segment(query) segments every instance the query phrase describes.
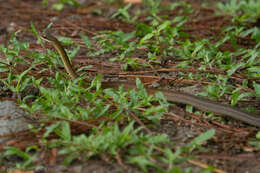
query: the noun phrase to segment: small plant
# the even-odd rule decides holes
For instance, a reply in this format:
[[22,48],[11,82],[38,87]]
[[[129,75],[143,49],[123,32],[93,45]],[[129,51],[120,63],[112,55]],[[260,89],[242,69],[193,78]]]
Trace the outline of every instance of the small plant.
[[119,8],[116,13],[114,13],[111,17],[111,18],[115,18],[116,17],[121,16],[122,19],[127,22],[134,23],[136,20],[138,16],[137,15],[133,18],[131,18],[129,13],[128,12],[129,8],[131,8],[131,3],[129,3],[129,4],[122,8]]
[[21,151],[21,150],[15,147],[7,146],[9,147],[5,147],[5,151],[6,150],[2,155],[1,157],[5,158],[6,157],[11,156],[15,156],[13,155],[20,157],[24,161],[20,163],[16,163],[16,167],[20,169],[31,169],[33,167],[33,163],[36,159],[38,154],[37,152],[38,148],[37,146],[33,146],[27,147],[25,151]]
[[[69,5],[77,7],[81,5],[80,4],[77,0],[60,0],[56,3],[52,4],[52,8],[58,11],[61,11],[67,3],[68,6]],[[42,4],[43,6],[47,6],[49,2],[49,0],[42,0]]]
[[142,3],[146,6],[147,10],[147,12],[151,14],[153,16],[157,16],[158,11],[159,13],[159,9],[161,2],[161,0],[142,0]]
[[239,24],[243,24],[243,22],[255,22],[258,17],[260,17],[260,2],[256,0],[231,0],[230,3],[220,3],[222,2],[217,3],[217,7],[224,11],[233,16],[233,20],[234,22],[238,22]]

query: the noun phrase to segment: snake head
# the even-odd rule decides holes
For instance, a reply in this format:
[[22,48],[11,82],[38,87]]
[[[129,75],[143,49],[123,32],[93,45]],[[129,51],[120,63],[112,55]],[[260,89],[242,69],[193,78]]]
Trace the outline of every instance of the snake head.
[[40,34],[41,39],[45,40],[43,41],[52,42],[57,42],[57,40],[51,33],[47,32]]

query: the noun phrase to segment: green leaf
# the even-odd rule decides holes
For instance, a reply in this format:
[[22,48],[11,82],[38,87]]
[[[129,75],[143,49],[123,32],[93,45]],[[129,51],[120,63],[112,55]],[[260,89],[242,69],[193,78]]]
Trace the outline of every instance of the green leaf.
[[240,62],[242,63],[234,64],[233,64],[231,69],[227,71],[228,75],[229,76],[230,76],[236,72],[239,68],[244,66],[246,64],[244,63]]
[[146,35],[147,34],[152,32],[152,27],[150,27],[150,26],[143,23],[137,23],[136,28],[136,36],[138,37],[142,37]]
[[254,88],[256,92],[256,97],[260,97],[260,84],[259,84],[254,81],[253,84]]
[[254,77],[260,77],[260,67],[250,67],[252,68],[248,68],[247,71],[252,74],[249,74]]
[[64,121],[59,124],[60,128],[56,128],[55,130],[56,134],[62,138],[62,139],[66,141],[70,141],[71,140],[71,136],[70,127],[69,123],[65,121]]
[[96,87],[96,90],[99,90],[101,87],[101,75],[96,76],[93,80],[92,80],[90,88]]
[[[16,91],[17,93],[21,90],[25,88],[25,86],[27,83],[22,81],[24,80],[26,74],[33,68],[35,67],[33,66],[32,66],[26,70],[19,75],[18,78],[18,82],[16,87]],[[28,82],[28,77],[27,80]],[[26,79],[25,80],[26,82]]]
[[192,141],[190,145],[190,151],[191,151],[195,148],[201,145],[201,143],[202,143],[212,138],[215,134],[215,129],[211,129],[201,134],[197,137],[194,139]]
[[256,27],[254,27],[254,31],[252,35],[252,39],[256,40],[256,42],[260,42],[260,28]]
[[190,67],[191,61],[181,61],[183,62],[179,62],[177,66],[177,67],[182,68],[186,68]]
[[78,44],[68,55],[71,61],[72,56],[73,57],[75,57],[80,48],[80,47]]
[[250,141],[249,144],[252,145],[257,148],[260,148],[260,142],[258,141]]
[[146,173],[147,171],[147,166],[153,166],[154,164],[154,163],[144,156],[138,156],[134,157],[128,158],[129,162],[132,163],[139,165],[143,171],[144,170]]
[[73,44],[73,40],[71,38],[67,37],[60,36],[62,37],[58,37],[58,40],[61,42],[66,46],[68,46]]
[[64,8],[64,4],[60,3],[56,3],[52,5],[52,8],[58,11],[60,11]]
[[237,49],[238,47],[238,45],[236,39],[234,35],[230,33],[229,35],[230,37],[230,39],[229,39],[234,49]]
[[198,144],[201,144],[203,142],[204,142],[212,138],[215,134],[215,129],[211,129],[201,134],[197,137],[194,139],[193,139],[192,143],[200,145]]
[[150,33],[146,34],[140,41],[139,44],[141,45],[146,41],[151,39],[154,35],[154,33]]
[[128,12],[128,10],[132,5],[130,2],[129,4],[122,8],[119,8],[117,12],[112,15],[111,18],[114,18],[118,16],[122,16],[126,21],[130,21],[130,16]]
[[13,155],[17,155],[22,158],[26,160],[30,159],[31,157],[28,153],[24,152],[18,148],[9,146],[7,147],[5,147],[6,152],[5,150],[4,154],[5,158],[7,156]]
[[256,138],[259,139],[260,139],[260,131],[258,131],[256,135]]
[[237,104],[238,101],[245,97],[252,96],[254,96],[254,94],[250,92],[241,93],[238,91],[234,92],[233,91],[232,96],[231,105],[233,106]]
[[159,25],[157,31],[159,32],[163,30],[164,30],[171,25],[171,22],[170,21],[166,21],[164,22],[162,23],[164,24]]
[[87,48],[90,48],[91,47],[91,43],[88,37],[89,36],[83,35],[85,34],[80,34],[80,36]]
[[50,125],[51,126],[46,127],[46,131],[43,135],[43,139],[44,138],[48,137],[50,133],[51,133],[59,126],[61,122],[57,122]]
[[1,65],[1,60],[0,63],[0,73],[3,72],[10,70],[9,69],[8,65],[2,64]]
[[42,0],[42,3],[41,3],[43,7],[46,7],[48,4],[48,0]]
[[40,38],[37,36],[39,35],[33,23],[34,22],[30,22],[31,27],[32,29],[32,33],[39,38],[37,38],[39,42]]
[[141,93],[146,94],[146,90],[144,86],[139,78],[136,78],[136,85],[138,89]]

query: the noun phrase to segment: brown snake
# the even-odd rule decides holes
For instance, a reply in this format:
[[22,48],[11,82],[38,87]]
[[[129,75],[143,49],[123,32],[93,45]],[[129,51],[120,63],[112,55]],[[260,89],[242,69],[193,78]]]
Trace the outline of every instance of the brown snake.
[[[157,92],[162,92],[168,101],[177,103],[188,104],[205,111],[209,111],[220,114],[226,115],[233,118],[255,126],[260,127],[260,117],[257,117],[257,116],[241,110],[237,108],[234,108],[228,105],[222,104],[218,102],[188,94],[180,92],[155,89],[147,89],[148,94],[153,94]],[[73,69],[68,57],[64,49],[61,44],[55,37],[50,34],[46,34],[46,35],[40,37],[44,40],[52,44],[58,52],[61,57],[64,64],[66,70],[69,74],[72,79],[74,79],[78,76]],[[102,87],[105,88],[117,88],[121,85],[123,85],[125,90],[126,89],[132,89],[136,88],[136,86],[128,83],[118,82],[102,82]]]

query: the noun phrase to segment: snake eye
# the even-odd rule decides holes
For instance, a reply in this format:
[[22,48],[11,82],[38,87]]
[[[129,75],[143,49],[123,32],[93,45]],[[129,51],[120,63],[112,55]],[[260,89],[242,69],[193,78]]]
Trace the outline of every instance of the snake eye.
[[42,33],[41,36],[44,38],[46,38],[46,33]]

